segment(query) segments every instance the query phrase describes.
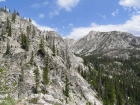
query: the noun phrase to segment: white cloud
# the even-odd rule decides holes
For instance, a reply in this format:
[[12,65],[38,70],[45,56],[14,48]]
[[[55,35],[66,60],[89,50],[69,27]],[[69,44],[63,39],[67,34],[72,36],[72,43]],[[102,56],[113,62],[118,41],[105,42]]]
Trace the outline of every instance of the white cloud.
[[104,19],[106,19],[106,16],[99,13],[96,13],[97,15]]
[[0,0],[0,2],[3,2],[7,0],[5,0]]
[[50,2],[47,1],[43,2],[43,5],[48,5],[49,3]]
[[44,18],[46,16],[43,14],[39,14],[39,18]]
[[71,11],[71,8],[75,7],[79,2],[81,0],[57,0],[57,5],[61,8],[67,9],[65,10],[67,11]]
[[59,11],[58,10],[54,10],[54,11],[49,13],[49,17],[52,18],[57,15],[59,15]]
[[43,31],[51,31],[49,30],[53,31],[57,31],[57,28],[55,28],[55,29],[48,26],[45,26],[37,24],[36,21],[32,20],[32,24],[33,24],[39,29]]
[[112,16],[116,16],[117,13],[118,15],[119,9],[116,10],[116,11],[112,13]]
[[91,30],[104,32],[113,31],[115,30],[118,31],[128,32],[133,34],[137,36],[140,36],[140,13],[136,15],[134,15],[128,20],[123,24],[114,25],[110,24],[106,25],[99,25],[95,23],[93,23],[88,27],[83,27],[73,28],[72,32],[68,35],[65,37],[71,38],[78,39],[88,34]]
[[36,3],[30,6],[33,8],[40,8],[40,7],[48,5],[49,3],[50,2],[46,1],[42,3]]
[[106,19],[106,16],[104,15],[101,17],[104,19]]
[[140,10],[140,0],[120,0],[119,4],[125,7],[130,7],[131,9],[131,7],[135,8],[139,8]]
[[73,27],[73,23],[71,23],[70,22],[69,27]]
[[50,18],[52,18],[57,15],[59,15],[59,11],[62,9],[64,9],[69,12],[70,10],[71,12],[71,9],[75,7],[79,2],[81,0],[56,0],[56,4],[58,5],[58,8],[53,11],[49,13]]

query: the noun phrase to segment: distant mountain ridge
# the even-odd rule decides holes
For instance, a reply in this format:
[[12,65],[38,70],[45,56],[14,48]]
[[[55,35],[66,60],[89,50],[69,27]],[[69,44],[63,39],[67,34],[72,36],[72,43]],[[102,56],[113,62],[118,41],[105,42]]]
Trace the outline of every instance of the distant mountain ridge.
[[125,32],[114,31],[108,32],[102,32],[90,31],[89,34],[78,40],[72,45],[71,44],[70,48],[74,53],[82,55],[89,55],[93,53],[104,52],[114,50],[128,49],[130,50],[134,49],[136,50],[140,50],[140,37],[137,37],[129,33]]

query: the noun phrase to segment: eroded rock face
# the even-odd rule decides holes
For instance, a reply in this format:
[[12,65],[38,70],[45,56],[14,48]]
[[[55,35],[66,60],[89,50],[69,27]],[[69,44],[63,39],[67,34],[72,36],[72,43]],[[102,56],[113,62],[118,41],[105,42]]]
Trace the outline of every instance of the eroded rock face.
[[[78,66],[80,65],[84,68],[87,68],[83,64],[82,58],[76,57],[68,47],[68,44],[60,35],[53,31],[45,31],[43,32],[36,28],[32,23],[25,19],[21,18],[17,15],[14,23],[12,20],[12,16],[11,14],[0,11],[0,22],[2,25],[0,29],[0,33],[4,32],[0,38],[0,68],[3,70],[0,70],[0,98],[4,98],[9,96],[14,99],[24,98],[23,104],[29,102],[30,99],[37,98],[37,103],[47,105],[53,105],[57,103],[62,105],[66,105],[66,100],[68,101],[67,104],[72,105],[84,105],[89,102],[93,104],[96,103],[96,105],[103,105],[96,97],[96,93],[91,89],[89,84],[85,81],[77,71]],[[46,85],[44,85],[43,80],[43,72],[46,65],[46,59],[48,59],[48,73],[49,83]],[[63,92],[66,83],[64,81],[67,76],[69,80],[69,98],[64,95]],[[7,22],[7,18],[9,19],[12,29],[11,36],[8,36],[8,29],[6,29]],[[28,50],[21,47],[22,41],[22,34],[27,35],[23,43],[28,45]],[[36,68],[38,71],[38,77],[36,77],[35,72]],[[37,84],[37,93],[36,90],[36,85]],[[37,82],[36,82],[36,78],[38,78]],[[7,52],[8,49],[8,54]]]
[[[115,50],[120,50],[124,49],[123,50],[127,49],[131,50],[133,49],[140,50],[140,38],[132,35],[132,34],[124,32],[113,31],[109,32],[98,32],[92,31],[90,32],[89,33],[89,34],[75,42],[76,43],[71,46],[70,45],[71,50],[77,54],[85,55],[89,55],[95,53],[107,53],[107,55],[111,55],[111,52],[119,52]],[[120,55],[126,56],[129,54],[122,53],[119,55],[116,56],[122,56]]]

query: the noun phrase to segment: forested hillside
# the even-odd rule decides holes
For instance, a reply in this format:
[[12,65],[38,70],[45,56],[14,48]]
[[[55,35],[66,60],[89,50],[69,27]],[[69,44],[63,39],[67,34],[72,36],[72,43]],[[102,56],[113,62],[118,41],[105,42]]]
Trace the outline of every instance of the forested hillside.
[[130,57],[128,59],[118,58],[112,58],[107,56],[103,56],[100,54],[95,54],[88,56],[83,56],[84,60],[84,63],[89,66],[89,71],[82,71],[79,65],[78,69],[79,71],[84,78],[90,83],[92,88],[96,90],[98,93],[98,97],[102,100],[104,105],[114,105],[112,104],[121,105],[140,105],[140,88],[139,90],[140,84],[140,56],[134,56],[140,53],[139,52],[135,50],[131,51]]

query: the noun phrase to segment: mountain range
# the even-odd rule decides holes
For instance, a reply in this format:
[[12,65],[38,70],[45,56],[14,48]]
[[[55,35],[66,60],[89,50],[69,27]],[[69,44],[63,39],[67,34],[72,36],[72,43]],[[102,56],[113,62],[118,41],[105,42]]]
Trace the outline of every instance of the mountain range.
[[[134,56],[140,60],[140,53],[139,55],[140,47],[140,37],[137,37],[129,33],[125,32],[112,31],[110,32],[100,32],[90,31],[89,34],[77,40],[65,38],[67,39],[63,39],[57,32],[51,31],[42,31],[32,24],[32,19],[27,19],[21,18],[16,12],[12,13],[8,12],[1,8],[0,13],[0,75],[0,105],[20,105],[25,104],[34,105],[104,105],[104,100],[99,93],[98,89],[91,84],[91,79],[86,73],[90,73],[91,76],[92,77],[97,77],[93,75],[100,74],[100,72],[94,64],[96,63],[90,62],[89,57],[96,55],[99,58],[107,57],[111,58],[128,59]],[[108,70],[108,65],[104,65],[102,62],[102,66],[100,63],[99,65],[105,68],[104,71]],[[95,74],[92,74],[90,71],[90,67],[97,70]],[[104,76],[107,75],[106,72],[102,72]],[[112,77],[113,73],[106,77]],[[104,85],[99,87],[103,90]],[[122,64],[121,62],[117,61],[117,64]],[[85,72],[85,75],[81,73],[81,72]],[[139,76],[136,77],[139,79]],[[116,72],[113,74],[117,74]],[[96,83],[99,84],[100,82]],[[125,101],[126,99],[122,100]],[[80,66],[80,72],[79,71]]]
[[114,31],[108,32],[100,32],[90,31],[89,34],[82,38],[81,38],[75,42],[70,47],[73,52],[77,54],[86,55],[90,55],[94,53],[100,53],[98,52],[110,55],[110,53],[113,53],[114,51],[114,55],[115,57],[115,52],[117,52],[117,50],[140,50],[140,37],[137,37],[129,33],[125,32]]

